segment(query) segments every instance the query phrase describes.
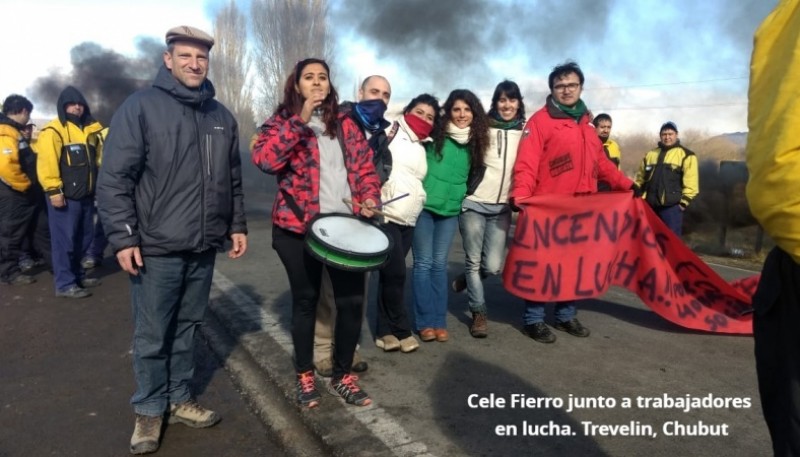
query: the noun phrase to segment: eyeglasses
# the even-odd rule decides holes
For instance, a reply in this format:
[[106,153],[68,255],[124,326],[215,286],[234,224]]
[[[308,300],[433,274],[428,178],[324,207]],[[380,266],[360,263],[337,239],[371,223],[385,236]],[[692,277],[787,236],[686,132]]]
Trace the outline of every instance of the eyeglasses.
[[577,89],[582,85],[578,83],[570,83],[568,84],[562,84],[554,85],[553,88],[554,90],[562,92],[565,91],[573,91]]

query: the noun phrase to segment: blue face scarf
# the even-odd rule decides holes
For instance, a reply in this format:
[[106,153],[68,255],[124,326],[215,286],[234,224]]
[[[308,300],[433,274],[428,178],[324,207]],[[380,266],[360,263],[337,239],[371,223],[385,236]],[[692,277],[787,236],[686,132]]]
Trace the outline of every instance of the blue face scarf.
[[381,99],[373,99],[358,102],[354,107],[354,109],[364,127],[371,132],[375,132],[379,129],[385,112],[386,112],[387,106]]

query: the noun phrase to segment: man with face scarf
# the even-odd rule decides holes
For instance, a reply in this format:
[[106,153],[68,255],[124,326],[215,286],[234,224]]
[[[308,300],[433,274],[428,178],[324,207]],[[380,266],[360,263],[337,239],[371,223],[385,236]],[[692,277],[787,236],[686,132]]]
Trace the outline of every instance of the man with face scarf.
[[[384,76],[374,75],[368,77],[363,81],[359,90],[359,101],[355,103],[343,103],[342,107],[361,129],[373,153],[373,161],[382,186],[391,174],[392,160],[389,145],[391,139],[385,131],[390,124],[384,117],[391,95],[391,86]],[[329,275],[324,271],[316,317],[314,362],[317,373],[323,376],[332,376],[332,349],[333,327],[335,320],[335,308]],[[365,372],[369,367],[356,350],[352,368],[356,372]],[[364,293],[364,309],[366,313],[368,293]],[[369,276],[365,274],[365,284]]]

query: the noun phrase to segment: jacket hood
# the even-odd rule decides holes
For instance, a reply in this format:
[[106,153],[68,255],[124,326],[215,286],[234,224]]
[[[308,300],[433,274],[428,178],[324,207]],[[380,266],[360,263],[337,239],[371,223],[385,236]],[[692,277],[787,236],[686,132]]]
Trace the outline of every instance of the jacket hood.
[[59,120],[64,126],[67,121],[67,114],[65,110],[65,105],[69,103],[77,103],[84,106],[84,112],[81,120],[85,126],[94,122],[89,106],[84,96],[79,90],[72,86],[68,86],[60,93],[57,103],[57,111]]
[[214,98],[215,94],[215,90],[213,85],[209,79],[206,79],[198,89],[191,89],[185,86],[176,79],[165,65],[162,64],[152,86],[163,90],[183,104],[190,105],[199,105],[206,101]]

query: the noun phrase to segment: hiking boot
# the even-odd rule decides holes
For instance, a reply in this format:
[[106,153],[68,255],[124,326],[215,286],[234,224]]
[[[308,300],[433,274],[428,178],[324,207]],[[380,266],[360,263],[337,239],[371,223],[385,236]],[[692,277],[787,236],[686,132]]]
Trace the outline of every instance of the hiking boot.
[[553,343],[556,339],[556,335],[552,333],[549,327],[543,322],[536,322],[536,323],[525,325],[523,330],[526,335],[538,342],[543,343]]
[[18,261],[18,267],[22,273],[26,273],[31,271],[36,267],[36,262],[33,258],[27,257]]
[[344,399],[346,403],[358,406],[367,406],[371,404],[371,400],[366,392],[361,389],[356,383],[359,377],[347,374],[338,380],[331,380],[331,385],[335,392]]
[[473,320],[470,329],[470,334],[475,338],[484,338],[488,335],[487,328],[487,321],[485,313],[479,313],[473,312],[472,314]]
[[170,424],[181,423],[193,428],[204,428],[212,426],[219,422],[221,419],[220,415],[213,411],[202,407],[194,398],[179,404],[172,404],[168,421]]
[[368,366],[367,362],[362,359],[358,351],[355,351],[352,365],[351,370],[354,372],[360,373],[364,372],[368,370]]
[[93,269],[101,265],[101,260],[92,257],[86,256],[88,257],[84,257],[81,261],[80,264],[83,269],[88,270]]
[[314,372],[310,370],[305,372],[297,374],[296,388],[297,392],[297,401],[303,406],[309,408],[313,408],[318,406],[320,402],[320,395],[316,388]]
[[158,451],[163,419],[163,416],[149,416],[136,414],[135,419],[135,428],[130,443],[130,454],[144,454],[153,453]]
[[92,295],[89,291],[77,285],[72,285],[67,289],[63,291],[56,292],[56,297],[71,298],[84,298],[88,297]]
[[386,352],[390,352],[398,350],[401,348],[400,341],[393,335],[389,334],[379,338],[375,342],[377,347],[382,349]]
[[323,377],[330,377],[333,375],[332,357],[327,357],[327,358],[319,360],[314,363],[315,369],[317,374]]
[[563,331],[577,337],[588,337],[590,334],[590,330],[582,325],[576,318],[570,319],[572,320],[561,322],[557,322],[554,327],[557,330]]
[[412,335],[399,341],[400,347],[401,352],[406,353],[412,352],[416,350],[420,347],[419,343],[415,337]]
[[84,288],[91,288],[100,286],[102,283],[101,279],[97,278],[85,278],[80,281],[81,286]]
[[15,286],[22,285],[27,285],[35,283],[36,279],[32,276],[20,273],[18,273],[15,275],[10,277],[9,280],[1,281],[9,285]]
[[464,273],[462,273],[453,280],[451,284],[451,288],[455,293],[459,293],[463,291],[467,288],[466,277]]

